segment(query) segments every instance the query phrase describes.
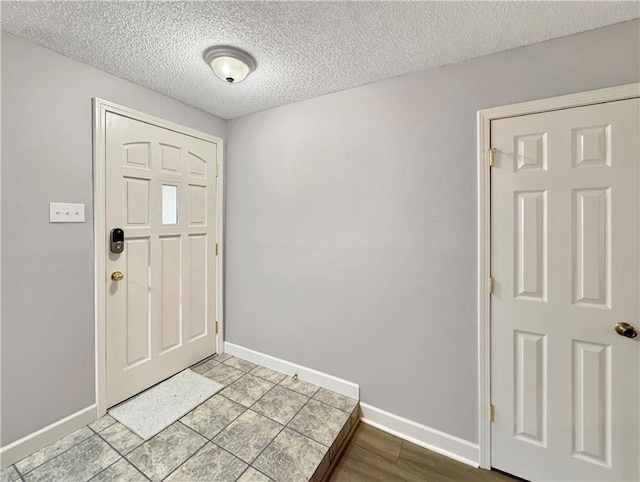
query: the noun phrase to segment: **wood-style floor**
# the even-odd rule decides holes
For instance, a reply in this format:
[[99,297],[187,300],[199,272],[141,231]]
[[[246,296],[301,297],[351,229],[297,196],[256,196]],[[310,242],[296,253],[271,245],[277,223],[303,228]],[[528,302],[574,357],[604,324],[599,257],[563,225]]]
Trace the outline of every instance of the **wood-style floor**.
[[385,482],[402,481],[476,482],[513,482],[518,479],[499,472],[476,469],[408,442],[360,422],[327,482],[344,482],[377,481]]

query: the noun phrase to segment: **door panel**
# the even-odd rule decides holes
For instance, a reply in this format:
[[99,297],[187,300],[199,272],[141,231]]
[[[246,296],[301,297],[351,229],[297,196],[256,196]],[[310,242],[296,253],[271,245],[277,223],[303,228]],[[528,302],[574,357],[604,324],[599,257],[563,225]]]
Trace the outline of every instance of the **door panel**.
[[161,274],[162,278],[160,295],[162,300],[161,322],[162,328],[162,335],[160,348],[161,353],[170,349],[181,345],[181,312],[180,307],[181,301],[180,284],[175,282],[180,278],[182,270],[181,247],[181,240],[179,236],[164,236],[160,237],[161,249]]
[[126,260],[125,278],[117,288],[125,294],[126,306],[123,314],[126,319],[126,343],[127,351],[126,368],[143,361],[150,360],[150,326],[151,322],[149,296],[150,288],[149,277],[150,245],[148,237],[135,239],[126,239],[124,253]]
[[188,296],[190,301],[189,332],[189,341],[206,333],[207,325],[206,315],[207,309],[207,279],[208,263],[207,248],[208,244],[206,235],[189,235],[190,269],[190,291]]
[[534,299],[544,301],[546,297],[546,192],[542,191],[515,192],[517,217],[515,234],[517,247],[515,277],[514,287],[516,285],[515,296],[519,298]]
[[491,378],[495,420],[492,426],[492,466],[530,480],[586,480],[615,481],[640,479],[640,423],[640,339],[622,337],[613,330],[616,323],[625,320],[640,328],[639,235],[640,202],[639,99],[627,100],[498,120],[491,123],[491,146],[496,149],[491,175],[491,271],[496,283],[491,308]]
[[515,407],[514,433],[516,437],[526,441],[544,446],[546,442],[546,384],[546,335],[516,331],[514,332],[515,358],[515,377],[514,381]]
[[572,406],[574,416],[573,421],[573,440],[575,455],[589,461],[608,467],[610,463],[611,429],[609,422],[610,418],[610,405],[607,399],[611,392],[610,379],[610,346],[573,340],[573,371],[572,376],[574,383]]
[[611,236],[610,227],[610,188],[594,188],[590,189],[573,189],[573,221],[574,227],[573,240],[574,244],[573,249],[574,256],[573,263],[573,303],[610,308],[610,278],[609,274],[611,270],[610,241]]
[[[106,344],[107,362],[107,405],[111,406],[139,392],[215,352],[215,274],[216,206],[216,144],[111,113],[107,113],[106,125],[107,237],[112,228],[121,227],[125,232],[125,248],[122,254],[108,253],[107,266]],[[116,270],[125,274],[122,280],[114,281],[109,277]]]

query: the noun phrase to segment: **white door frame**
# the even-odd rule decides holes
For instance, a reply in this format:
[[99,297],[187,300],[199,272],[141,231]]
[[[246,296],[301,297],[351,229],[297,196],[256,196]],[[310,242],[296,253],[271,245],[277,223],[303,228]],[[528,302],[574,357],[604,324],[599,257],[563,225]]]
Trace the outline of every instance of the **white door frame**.
[[481,468],[491,469],[491,380],[490,362],[491,358],[490,343],[490,269],[491,265],[490,254],[491,243],[490,232],[490,173],[489,158],[490,138],[490,124],[492,120],[583,106],[640,97],[640,82],[625,85],[516,104],[481,110],[477,112],[477,140],[478,244],[478,277],[477,281],[478,293],[478,331],[479,441],[479,464]]
[[96,401],[98,418],[106,413],[106,321],[105,317],[106,301],[106,257],[107,241],[105,236],[106,228],[106,158],[105,154],[106,124],[106,112],[113,113],[217,144],[217,162],[218,166],[217,187],[217,222],[216,231],[218,247],[218,256],[216,256],[216,267],[217,273],[215,298],[216,302],[216,320],[218,324],[215,352],[223,354],[224,326],[223,320],[224,286],[223,282],[224,236],[224,158],[223,139],[153,116],[97,98],[93,98],[93,142],[94,234],[95,304]]

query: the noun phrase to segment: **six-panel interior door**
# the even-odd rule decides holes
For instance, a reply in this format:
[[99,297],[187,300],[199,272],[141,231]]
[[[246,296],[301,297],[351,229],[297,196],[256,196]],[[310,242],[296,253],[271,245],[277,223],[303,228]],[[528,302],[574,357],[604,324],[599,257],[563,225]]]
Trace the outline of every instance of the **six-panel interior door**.
[[[215,321],[216,165],[217,145],[210,142],[108,112],[106,118],[106,237],[113,228],[123,228],[125,235],[124,250],[121,254],[107,253],[106,331],[107,405],[111,406],[172,375],[215,352]],[[124,277],[119,281],[111,279],[114,272],[120,272]]]
[[492,466],[530,480],[589,480],[608,481],[639,480],[640,384],[640,338],[628,338],[617,334],[613,327],[623,319],[639,328],[639,100],[632,99],[499,120],[491,122],[491,146],[496,149],[491,174],[491,270],[496,283],[491,310],[491,395],[495,410],[495,422],[492,426]]

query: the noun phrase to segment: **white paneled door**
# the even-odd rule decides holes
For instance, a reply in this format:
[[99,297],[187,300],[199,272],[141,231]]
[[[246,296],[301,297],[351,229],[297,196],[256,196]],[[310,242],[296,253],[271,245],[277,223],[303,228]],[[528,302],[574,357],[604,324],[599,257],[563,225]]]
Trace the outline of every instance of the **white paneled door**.
[[[106,326],[107,405],[111,406],[172,375],[215,352],[215,307],[216,179],[217,147],[214,143],[112,113],[106,112],[106,212],[107,261]],[[115,254],[110,247],[111,230],[120,228],[124,231],[124,250]]]
[[632,99],[491,121],[491,146],[496,149],[491,175],[491,269],[495,284],[491,305],[491,394],[495,412],[491,441],[492,466],[529,480],[632,481],[640,480],[640,337],[633,338],[634,330],[618,323],[626,322],[640,329],[639,236],[640,200],[639,99]]

